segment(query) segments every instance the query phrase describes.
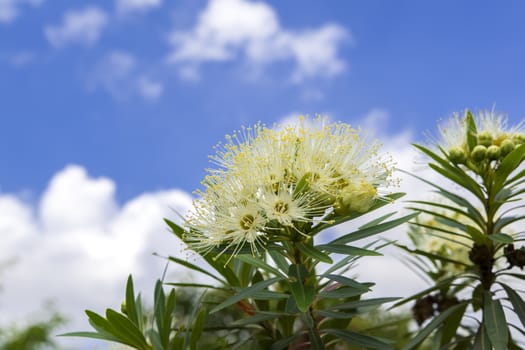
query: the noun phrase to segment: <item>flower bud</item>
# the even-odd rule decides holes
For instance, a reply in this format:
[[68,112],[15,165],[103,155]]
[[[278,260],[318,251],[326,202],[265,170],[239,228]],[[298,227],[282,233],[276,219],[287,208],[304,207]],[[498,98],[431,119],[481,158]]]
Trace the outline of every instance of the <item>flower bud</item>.
[[480,162],[484,160],[486,156],[487,152],[487,148],[486,147],[481,145],[476,145],[478,146],[475,146],[471,153],[471,155],[472,159],[476,162]]
[[121,312],[126,315],[127,315],[127,309],[126,302],[124,301],[122,301],[121,306]]
[[450,161],[456,164],[463,164],[465,163],[467,158],[465,152],[462,148],[458,147],[450,147],[448,157]]
[[500,146],[501,154],[502,157],[504,157],[515,149],[515,145],[513,141],[509,139],[504,139],[506,140],[503,140]]
[[492,145],[487,148],[487,158],[490,160],[497,160],[500,158],[501,152],[500,147],[495,145]]
[[513,140],[516,145],[520,145],[525,143],[525,134],[521,133],[517,134],[516,133],[513,137]]
[[477,137],[478,143],[478,145],[482,145],[483,146],[488,147],[493,144],[492,143],[493,139],[491,133],[487,131],[482,131],[484,132],[479,133]]
[[363,181],[359,183],[351,183],[341,191],[341,196],[336,200],[337,205],[335,207],[336,213],[355,212],[364,213],[369,210],[377,193],[376,188],[366,181]]

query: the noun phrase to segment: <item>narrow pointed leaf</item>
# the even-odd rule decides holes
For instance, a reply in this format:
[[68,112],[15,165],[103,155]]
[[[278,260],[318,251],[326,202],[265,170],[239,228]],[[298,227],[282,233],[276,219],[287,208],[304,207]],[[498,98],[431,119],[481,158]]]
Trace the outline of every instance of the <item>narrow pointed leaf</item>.
[[280,271],[274,267],[273,267],[269,265],[260,258],[255,257],[251,255],[239,255],[238,254],[237,259],[253,266],[260,268],[265,271],[280,277],[285,278],[286,276]]
[[354,332],[349,330],[335,329],[325,329],[323,331],[345,341],[350,344],[368,349],[390,350],[394,349],[392,345],[385,342],[374,337],[369,336]]
[[525,158],[525,145],[519,145],[511,152],[506,156],[498,167],[495,173],[494,185],[493,190],[498,193],[502,188],[509,175],[522,163]]
[[236,294],[222,302],[211,310],[210,309],[210,313],[214,313],[218,311],[236,303],[244,299],[250,298],[255,292],[262,290],[267,287],[283,279],[280,277],[276,277],[270,279],[259,282],[249,287],[243,289]]
[[514,241],[513,237],[507,234],[501,233],[498,233],[494,234],[488,235],[488,238],[493,241],[499,243],[510,244],[514,242]]
[[492,345],[495,350],[508,350],[509,332],[507,322],[505,318],[504,312],[500,301],[492,299],[492,296],[490,292],[484,291],[484,319],[485,329]]
[[120,339],[127,344],[132,346],[140,350],[147,350],[149,347],[144,336],[140,330],[127,318],[123,315],[113,310],[109,309],[106,312],[106,317],[108,321],[111,325],[114,331],[114,333]]
[[342,244],[327,244],[325,245],[319,245],[316,247],[320,250],[326,251],[330,253],[342,254],[346,255],[357,256],[381,256],[381,253],[375,251],[357,247],[349,246]]
[[511,303],[513,307],[513,310],[519,318],[525,330],[525,301],[521,298],[519,294],[512,289],[512,288],[505,284],[501,284],[503,288],[504,288]]
[[419,213],[412,213],[397,219],[381,223],[375,226],[370,227],[350,233],[332,241],[327,245],[334,244],[343,244],[362,239],[377,234],[381,233],[407,222],[412,219],[416,217]]
[[292,264],[289,269],[288,274],[291,279],[289,283],[290,289],[295,301],[298,308],[301,312],[306,312],[314,300],[315,296],[315,288],[311,285],[306,285],[306,280],[310,275],[305,266],[301,264]]
[[402,349],[404,350],[417,349],[418,346],[437,328],[442,325],[449,316],[454,313],[460,308],[463,308],[468,303],[464,302],[451,307],[432,319],[426,326],[421,329],[415,337],[411,339],[409,343]]
[[134,290],[132,277],[130,274],[127,281],[126,292],[126,296],[125,300],[126,304],[126,310],[128,318],[142,331],[141,324],[139,321],[136,308]]
[[331,264],[333,263],[333,261],[329,256],[318,249],[308,244],[304,244],[300,242],[296,244],[296,246],[302,253],[311,258],[315,261],[319,261]]

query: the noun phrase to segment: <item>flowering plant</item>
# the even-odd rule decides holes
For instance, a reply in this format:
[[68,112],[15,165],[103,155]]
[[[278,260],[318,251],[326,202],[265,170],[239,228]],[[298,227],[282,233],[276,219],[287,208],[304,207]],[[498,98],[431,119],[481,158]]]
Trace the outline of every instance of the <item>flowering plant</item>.
[[[209,170],[192,210],[185,219],[182,227],[166,219],[172,231],[216,271],[210,271],[174,255],[170,260],[213,278],[219,285],[172,282],[166,284],[181,288],[185,287],[202,288],[213,291],[208,314],[212,315],[227,310],[241,311],[241,317],[232,324],[222,326],[232,339],[225,348],[274,349],[336,349],[346,344],[373,349],[389,349],[393,346],[385,340],[350,330],[348,326],[353,317],[397,298],[361,299],[374,284],[359,282],[345,274],[360,257],[378,255],[379,241],[368,242],[363,248],[350,244],[378,234],[410,220],[415,214],[393,219],[391,214],[375,217],[352,232],[330,239],[329,233],[318,240],[319,235],[337,225],[363,216],[401,197],[401,193],[386,193],[386,187],[394,182],[392,178],[393,162],[387,157],[378,154],[379,144],[362,139],[359,131],[344,123],[329,123],[321,118],[310,120],[301,118],[298,124],[268,128],[260,124],[241,130],[226,138],[226,143],[217,145],[216,154],[210,158],[217,168]],[[159,342],[149,334],[142,335],[141,325],[130,319],[141,332],[141,347],[150,344],[155,349],[171,349],[176,335],[168,336]],[[187,332],[208,332],[205,321],[199,321],[197,326],[189,326]],[[108,330],[95,327],[98,332],[90,335],[99,338],[107,335]],[[93,313],[88,313],[92,324],[104,318]],[[248,329],[250,336],[242,336]],[[111,325],[112,320],[108,318],[106,324]],[[105,338],[115,341],[115,337]]]
[[[524,193],[525,173],[520,167],[525,157],[525,136],[521,124],[508,129],[506,118],[493,112],[481,112],[474,116],[468,109],[462,118],[457,114],[449,120],[447,127],[440,129],[441,138],[437,143],[437,152],[420,145],[415,146],[432,160],[428,166],[452,184],[444,187],[419,178],[433,187],[442,200],[435,201],[413,201],[413,208],[429,215],[429,220],[416,219],[410,235],[417,248],[413,250],[403,247],[412,254],[414,265],[430,278],[433,286],[399,303],[416,300],[413,310],[415,318],[420,325],[431,319],[404,349],[415,349],[428,336],[434,333],[434,344],[439,348],[470,349],[520,349],[509,329],[513,328],[522,335],[525,324],[525,304],[519,292],[509,285],[512,279],[523,280],[525,275],[508,271],[515,267],[523,268],[525,264],[525,248],[515,249],[514,244],[525,239],[524,232],[513,233],[510,226],[524,219],[525,215],[520,213],[519,196]],[[504,311],[504,306],[513,311],[521,322],[522,328],[508,321]],[[481,320],[475,315],[478,310],[481,314]],[[423,247],[424,242],[432,242],[429,246]]]

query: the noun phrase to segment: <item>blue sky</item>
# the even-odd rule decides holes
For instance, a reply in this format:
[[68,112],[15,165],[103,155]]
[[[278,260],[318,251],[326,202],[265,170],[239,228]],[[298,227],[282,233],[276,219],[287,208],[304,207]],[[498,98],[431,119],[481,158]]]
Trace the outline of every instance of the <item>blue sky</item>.
[[[270,124],[298,114],[326,114],[332,119],[366,127],[379,136],[401,167],[411,168],[413,156],[409,143],[424,139],[423,132],[435,129],[437,121],[465,108],[496,109],[509,115],[510,125],[522,121],[525,111],[525,4],[521,1],[492,2],[486,1],[365,1],[133,0],[93,1],[49,0],[0,0],[0,236],[0,263],[18,256],[19,260],[1,275],[0,323],[23,319],[49,299],[72,321],[66,330],[89,329],[81,312],[87,307],[101,312],[107,306],[119,307],[127,274],[133,272],[140,290],[149,290],[165,265],[151,257],[153,250],[165,255],[180,251],[180,244],[166,233],[161,217],[174,217],[171,207],[183,212],[192,204],[190,195],[204,175],[213,146],[238,127],[260,121]],[[398,285],[400,296],[421,287],[414,280],[398,282],[411,276],[397,259],[387,256],[371,261],[367,274],[380,281],[376,289],[390,294]],[[68,348],[90,348],[79,340],[61,339]],[[408,181],[402,186],[416,193],[424,193],[419,184]],[[384,276],[386,266],[394,273]]]
[[[69,163],[83,164],[92,174],[112,177],[118,184],[117,198],[122,202],[142,192],[176,186],[189,190],[197,187],[213,145],[234,129],[259,120],[271,123],[293,112],[309,114],[327,113],[334,118],[352,122],[377,107],[388,111],[390,122],[384,129],[388,134],[410,127],[417,137],[422,130],[433,129],[437,119],[464,108],[491,108],[494,104],[514,120],[523,118],[525,88],[524,5],[518,1],[505,2],[505,6],[491,2],[336,1],[326,2],[300,1],[275,1],[265,3],[265,9],[278,26],[270,35],[304,36],[332,25],[338,32],[320,42],[326,46],[307,50],[334,49],[333,57],[324,58],[310,75],[293,80],[299,64],[293,53],[270,53],[265,64],[246,56],[247,41],[258,41],[256,33],[248,33],[240,44],[229,42],[228,59],[189,58],[169,63],[170,58],[178,49],[169,41],[175,32],[191,35],[208,5],[207,1],[129,1],[143,6],[107,1],[8,1],[7,5],[18,11],[16,17],[0,16],[0,116],[2,123],[0,142],[1,191],[12,193],[29,191],[38,197],[54,173]],[[89,16],[102,18],[75,31],[65,25],[66,13]],[[255,24],[249,29],[255,32],[269,31],[272,24],[261,19],[261,29]],[[197,77],[184,77],[183,68],[193,72]],[[50,30],[58,34],[53,41]],[[334,63],[343,66],[333,70]]]

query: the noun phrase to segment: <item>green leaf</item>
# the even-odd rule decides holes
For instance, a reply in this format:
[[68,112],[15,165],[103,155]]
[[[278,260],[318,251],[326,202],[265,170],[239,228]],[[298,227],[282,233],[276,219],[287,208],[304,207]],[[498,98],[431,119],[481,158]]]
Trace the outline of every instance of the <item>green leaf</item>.
[[325,271],[325,274],[330,274],[342,268],[347,268],[352,260],[354,260],[357,258],[354,256],[347,256],[345,257],[344,257],[340,260],[334,264]]
[[428,258],[433,261],[440,261],[444,263],[450,263],[459,265],[464,266],[470,266],[470,265],[458,260],[451,259],[439,254],[431,253],[422,250],[416,249],[409,249],[408,247],[396,244],[396,246],[402,249],[411,254],[417,255],[424,256]]
[[263,323],[262,322],[274,319],[283,315],[282,313],[256,313],[258,314],[248,317],[237,320],[232,323],[230,323],[234,326],[240,326]]
[[362,239],[377,234],[381,233],[407,222],[412,219],[416,217],[419,213],[412,213],[407,215],[400,218],[382,223],[375,226],[364,228],[366,229],[358,230],[353,232],[336,239],[332,241],[326,245],[339,244],[345,244],[354,241]]
[[331,306],[326,309],[329,310],[335,310],[356,309],[361,309],[373,307],[376,307],[385,303],[394,301],[399,300],[399,298],[393,297],[387,297],[383,298],[377,298],[362,300],[354,301],[340,304]]
[[499,165],[495,173],[493,189],[495,193],[499,192],[503,187],[505,182],[510,174],[522,163],[525,158],[525,145],[519,145],[511,152],[507,155]]
[[315,298],[315,290],[314,286],[306,285],[306,280],[310,275],[308,271],[304,265],[300,264],[293,264],[289,266],[288,276],[292,279],[289,282],[290,290],[295,300],[296,304],[298,308],[301,312],[306,312],[309,308]]
[[151,329],[147,331],[147,335],[153,347],[153,350],[166,350],[163,345],[159,335],[154,329]]
[[431,320],[426,326],[422,328],[416,336],[410,340],[410,342],[402,349],[405,350],[416,349],[434,330],[445,322],[451,314],[454,314],[458,309],[463,308],[469,303],[463,302],[453,306],[449,308]]
[[287,347],[301,335],[300,333],[297,333],[293,335],[279,340],[272,344],[270,348],[270,350],[281,350]]
[[66,333],[57,335],[58,336],[62,336],[79,337],[95,339],[121,343],[119,339],[113,336],[104,333],[90,332],[68,332],[70,333]]
[[183,287],[194,288],[205,288],[219,290],[228,290],[227,288],[223,287],[218,287],[210,284],[190,283],[189,283],[166,282],[164,285],[185,288]]
[[514,241],[513,237],[507,234],[501,233],[498,233],[494,234],[488,235],[488,238],[493,241],[499,243],[510,244],[514,242]]
[[344,286],[351,287],[360,290],[364,292],[370,291],[370,288],[368,284],[363,284],[344,276],[331,274],[324,274],[319,277],[323,277],[339,283]]
[[190,349],[193,350],[197,350],[197,343],[200,338],[202,334],[204,322],[206,315],[206,311],[205,309],[201,309],[198,315],[193,323],[192,328],[190,340]]
[[325,245],[319,245],[316,247],[320,250],[326,251],[332,253],[348,255],[355,256],[382,256],[381,253],[375,251],[357,247],[349,246],[342,244],[336,244],[330,243]]
[[108,321],[111,325],[113,329],[113,333],[123,342],[136,348],[140,350],[148,350],[149,347],[144,336],[140,330],[138,329],[136,325],[123,315],[111,309],[106,309],[106,317]]
[[142,331],[141,324],[139,321],[137,313],[137,308],[135,303],[135,299],[133,283],[132,277],[130,274],[127,281],[126,290],[126,296],[125,300],[126,304],[126,310],[128,318]]
[[475,337],[474,342],[473,349],[476,350],[491,350],[493,349],[489,339],[485,328],[483,322],[478,329],[478,331]]
[[488,241],[487,235],[486,235],[478,229],[475,227],[470,225],[466,225],[467,232],[471,237],[473,241],[479,244],[486,244]]
[[278,300],[285,299],[289,298],[289,295],[287,294],[282,293],[273,291],[263,290],[261,291],[255,292],[252,297],[253,299],[260,300]]
[[258,282],[249,287],[241,289],[238,293],[230,297],[215,307],[211,311],[210,309],[210,314],[216,312],[236,303],[244,299],[251,298],[254,293],[260,291],[269,286],[273,284],[282,280],[284,278],[278,277],[274,277],[276,278],[272,278]]
[[394,349],[392,345],[385,342],[374,337],[369,336],[354,332],[349,330],[335,329],[325,329],[323,331],[347,342],[350,344],[368,349],[389,350]]
[[[166,340],[163,336],[166,334],[165,326],[165,316],[164,318],[166,308],[165,307],[165,294],[162,286],[162,282],[159,280],[157,280],[155,285],[154,294],[154,319],[156,323],[158,330],[160,336],[162,340]],[[170,325],[169,324],[166,328],[169,329]]]
[[288,271],[289,265],[289,263],[280,251],[273,249],[269,249],[268,252],[275,264],[281,271]]
[[430,163],[429,166],[434,170],[470,192],[480,199],[484,198],[483,197],[483,192],[481,188],[477,182],[470,176],[463,171],[460,167],[452,165],[448,159],[444,159],[439,156],[425,147],[418,145],[413,145],[427,155],[440,165],[438,166],[435,164]]
[[392,193],[381,197],[376,199],[370,208],[367,212],[361,213],[355,212],[350,215],[346,216],[338,216],[333,212],[323,219],[323,222],[321,222],[317,225],[313,227],[309,234],[312,236],[330,227],[336,226],[340,224],[357,218],[389,204],[405,195],[405,193],[398,192],[400,193]]
[[[170,346],[169,345],[170,334],[172,330],[171,328],[173,323],[174,313],[175,308],[176,304],[176,300],[175,289],[171,289],[165,304],[163,318],[163,327],[162,332],[160,335],[166,347]],[[193,314],[192,317],[193,319]]]
[[341,312],[326,310],[319,310],[318,309],[317,314],[323,317],[333,319],[350,319],[354,317],[359,314],[356,312]]
[[319,261],[331,264],[333,263],[333,260],[326,254],[309,244],[304,244],[300,242],[299,242],[294,245],[302,252],[302,253],[311,258],[315,261]]
[[460,324],[468,304],[464,304],[464,306],[459,308],[454,312],[446,319],[444,320],[441,335],[440,346],[442,347],[450,343],[453,338],[457,335],[457,330]]
[[475,206],[471,204],[468,200],[456,194],[446,190],[445,188],[441,187],[430,181],[411,173],[405,171],[401,171],[431,186],[437,190],[436,192],[456,204],[467,209],[470,214],[475,222],[479,223],[484,221],[484,217]]
[[439,281],[437,284],[411,296],[406,298],[395,304],[391,307],[393,308],[397,307],[413,300],[415,300],[427,295],[436,290],[441,290],[441,289],[445,290],[449,288],[452,283],[457,277],[455,276],[450,276]]
[[519,318],[525,330],[525,303],[518,293],[514,291],[514,289],[505,284],[501,283],[499,284],[504,288],[511,303],[513,307],[513,310]]
[[470,153],[473,149],[477,144],[477,130],[474,118],[470,110],[466,110],[465,112],[466,134],[467,145]]
[[309,333],[308,331],[310,343],[309,349],[318,350],[324,350],[325,348],[320,336],[317,326],[314,321],[312,316],[309,312],[307,313],[303,313],[300,315],[303,322],[306,327],[308,327]]
[[113,327],[111,325],[105,318],[98,314],[90,310],[86,310],[85,313],[87,314],[89,322],[92,326],[99,334],[104,335],[118,340],[115,341],[120,341],[118,337],[114,333]]
[[198,272],[202,273],[216,280],[222,284],[227,285],[226,281],[217,277],[217,276],[196,265],[182,259],[170,256],[169,260]]
[[341,287],[333,290],[323,291],[319,293],[319,297],[322,299],[329,299],[346,298],[350,298],[361,295],[365,292],[362,290],[357,289],[349,287]]
[[357,228],[360,230],[365,229],[370,227],[375,226],[383,222],[387,219],[391,217],[397,213],[398,212],[391,212],[373,220]]
[[484,319],[485,329],[492,345],[495,350],[507,350],[507,347],[509,339],[509,332],[503,309],[500,301],[492,299],[492,294],[488,291],[484,291]]
[[253,266],[260,268],[265,271],[267,272],[283,278],[287,278],[286,277],[282,272],[275,268],[269,265],[260,258],[254,257],[251,255],[239,255],[238,254],[237,259]]

